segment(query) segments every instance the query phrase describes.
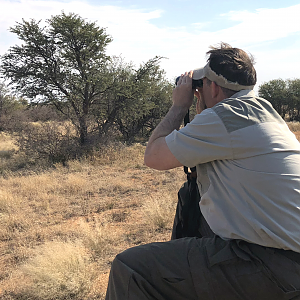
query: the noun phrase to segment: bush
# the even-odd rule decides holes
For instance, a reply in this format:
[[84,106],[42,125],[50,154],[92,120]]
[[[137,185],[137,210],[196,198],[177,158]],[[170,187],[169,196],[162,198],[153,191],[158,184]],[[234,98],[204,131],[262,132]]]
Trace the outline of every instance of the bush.
[[20,128],[16,134],[16,142],[20,151],[24,152],[29,159],[34,160],[43,159],[52,163],[65,162],[70,159],[74,159],[82,155],[82,150],[77,141],[73,126],[66,122],[62,123],[56,122],[34,123],[26,123]]
[[22,111],[23,115],[24,113],[25,118],[33,122],[39,122],[56,121],[60,122],[65,120],[64,116],[59,113],[55,108],[49,105],[37,105],[35,106],[31,106],[27,107],[27,109]]

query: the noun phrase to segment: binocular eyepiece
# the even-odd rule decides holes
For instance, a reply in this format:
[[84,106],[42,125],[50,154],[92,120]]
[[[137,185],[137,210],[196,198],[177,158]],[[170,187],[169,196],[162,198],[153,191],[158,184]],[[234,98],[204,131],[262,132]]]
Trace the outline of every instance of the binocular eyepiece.
[[[192,89],[196,89],[198,87],[203,87],[203,80],[201,79],[196,79],[198,80],[192,79]],[[178,81],[179,80],[181,76],[178,76],[175,81],[175,85],[177,85]]]

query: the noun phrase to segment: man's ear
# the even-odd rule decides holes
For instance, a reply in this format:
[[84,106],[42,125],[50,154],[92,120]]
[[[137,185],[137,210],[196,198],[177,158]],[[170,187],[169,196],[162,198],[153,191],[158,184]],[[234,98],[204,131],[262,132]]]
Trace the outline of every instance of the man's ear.
[[212,82],[211,85],[211,92],[212,98],[217,98],[219,96],[220,90],[221,90],[219,85],[218,85],[214,82]]

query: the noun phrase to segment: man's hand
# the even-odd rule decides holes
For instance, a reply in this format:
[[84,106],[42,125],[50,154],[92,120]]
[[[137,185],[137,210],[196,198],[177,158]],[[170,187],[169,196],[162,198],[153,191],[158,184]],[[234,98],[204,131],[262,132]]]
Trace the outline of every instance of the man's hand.
[[145,153],[144,160],[146,165],[154,169],[165,170],[181,166],[183,166],[172,153],[168,147],[164,137],[168,136],[175,128],[177,131],[182,123],[183,119],[193,102],[194,96],[194,92],[192,89],[192,71],[184,73],[178,81],[176,88],[173,91],[173,104],[169,111],[165,117],[154,130],[148,142]]
[[173,91],[173,98],[172,96],[174,106],[178,106],[183,107],[189,109],[193,102],[194,97],[194,93],[192,89],[192,79],[193,71],[189,71],[191,72],[186,72],[183,76],[182,74],[179,80],[178,80],[176,88]]

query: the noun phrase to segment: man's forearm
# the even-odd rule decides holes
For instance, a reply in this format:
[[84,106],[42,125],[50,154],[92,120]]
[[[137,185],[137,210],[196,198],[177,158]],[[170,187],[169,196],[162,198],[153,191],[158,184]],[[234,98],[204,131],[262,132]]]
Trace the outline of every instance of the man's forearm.
[[189,108],[192,104],[194,94],[192,88],[192,72],[183,74],[178,82],[176,87],[173,91],[172,100],[173,100],[173,104],[168,113],[155,129],[152,134],[148,142],[145,153],[144,161],[146,165],[154,169],[161,170],[165,170],[181,166],[182,165],[170,150],[166,142],[165,137],[170,134],[173,130],[177,129],[178,130]]
[[188,110],[188,108],[179,106],[175,106],[173,105],[170,109],[166,116],[164,118],[155,129],[152,134],[148,142],[148,146],[150,147],[154,141],[158,139],[158,138],[165,137],[170,134],[173,130],[177,129],[178,130]]

